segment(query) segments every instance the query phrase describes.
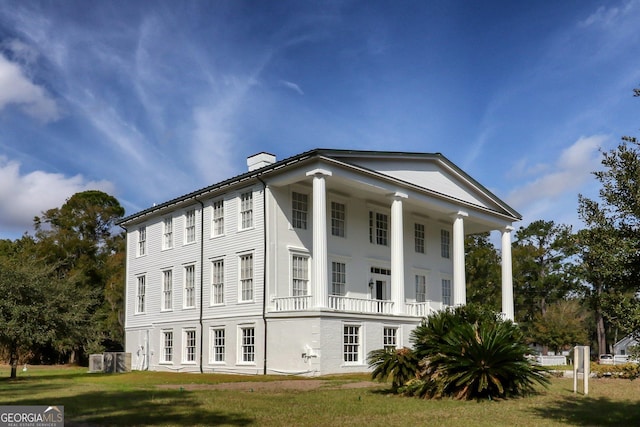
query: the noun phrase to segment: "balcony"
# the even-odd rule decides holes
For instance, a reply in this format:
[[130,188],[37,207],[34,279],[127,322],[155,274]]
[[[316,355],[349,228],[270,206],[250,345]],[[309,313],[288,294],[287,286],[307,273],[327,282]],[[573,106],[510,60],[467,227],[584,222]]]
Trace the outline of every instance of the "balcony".
[[[344,296],[328,295],[328,309],[341,312],[376,314],[383,314],[390,315],[394,314],[394,303],[389,300],[384,300],[357,298]],[[316,310],[312,295],[299,296],[272,297],[271,312],[295,312]],[[441,302],[431,301],[424,302],[412,302],[406,303],[402,315],[418,317],[425,317],[445,307]]]

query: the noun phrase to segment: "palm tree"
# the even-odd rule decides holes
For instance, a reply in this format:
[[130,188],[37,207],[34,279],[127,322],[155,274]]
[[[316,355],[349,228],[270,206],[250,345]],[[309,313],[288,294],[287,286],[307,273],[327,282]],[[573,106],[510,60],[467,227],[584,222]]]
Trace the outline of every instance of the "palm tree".
[[392,382],[392,391],[397,392],[398,388],[411,379],[415,378],[418,367],[418,359],[414,352],[408,348],[404,347],[399,349],[383,349],[375,350],[369,353],[368,358],[369,367],[374,368],[372,374],[372,379],[380,381],[385,381],[390,378]]

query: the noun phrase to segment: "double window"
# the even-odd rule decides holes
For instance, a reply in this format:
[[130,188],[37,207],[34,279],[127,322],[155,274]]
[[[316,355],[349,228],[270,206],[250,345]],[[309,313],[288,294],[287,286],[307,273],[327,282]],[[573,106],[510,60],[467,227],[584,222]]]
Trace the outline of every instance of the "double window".
[[293,228],[302,229],[307,229],[308,205],[308,195],[302,193],[292,192],[292,224]]

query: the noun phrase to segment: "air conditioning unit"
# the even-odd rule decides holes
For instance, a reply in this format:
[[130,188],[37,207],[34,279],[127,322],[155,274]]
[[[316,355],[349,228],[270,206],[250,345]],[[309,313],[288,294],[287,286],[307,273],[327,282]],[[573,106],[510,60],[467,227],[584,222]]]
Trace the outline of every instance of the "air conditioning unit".
[[91,354],[89,357],[89,372],[92,373],[100,372],[104,372],[104,355],[102,354]]

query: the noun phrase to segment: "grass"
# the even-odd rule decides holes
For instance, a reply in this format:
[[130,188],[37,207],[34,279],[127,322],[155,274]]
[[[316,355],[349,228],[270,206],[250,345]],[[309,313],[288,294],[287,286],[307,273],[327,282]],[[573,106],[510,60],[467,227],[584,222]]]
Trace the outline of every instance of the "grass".
[[[236,375],[135,372],[120,374],[88,374],[86,368],[31,367],[25,372],[19,370],[18,379],[9,381],[9,367],[0,366],[0,405],[64,405],[66,426],[179,425],[280,426],[284,425],[307,426],[394,426],[421,425],[444,426],[577,426],[590,425],[605,426],[636,425],[640,417],[640,381],[605,379],[590,379],[589,396],[573,393],[573,379],[554,378],[549,389],[541,389],[538,395],[526,398],[498,401],[473,401],[463,402],[451,400],[429,401],[392,395],[387,392],[388,384],[363,388],[345,388],[350,384],[369,380],[369,375],[330,376],[319,378],[320,387],[309,389],[301,387],[283,388],[276,383],[269,385],[261,383],[285,380],[292,381],[305,380],[298,377],[266,376],[249,377]],[[232,390],[211,389],[210,385],[243,381]]]

